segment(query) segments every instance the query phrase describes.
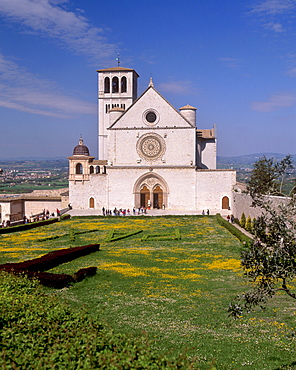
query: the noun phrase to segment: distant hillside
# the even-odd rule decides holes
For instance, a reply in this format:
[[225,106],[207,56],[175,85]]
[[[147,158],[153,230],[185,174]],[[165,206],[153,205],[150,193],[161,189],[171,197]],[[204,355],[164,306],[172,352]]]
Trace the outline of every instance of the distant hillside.
[[[286,156],[286,154],[274,153],[254,153],[256,154],[243,155],[239,156],[227,157],[218,156],[217,159],[217,167],[220,168],[228,168],[233,167],[234,169],[238,168],[247,167],[252,167],[253,163],[257,161],[257,160],[265,155],[268,158],[275,158],[276,160],[280,160]],[[296,163],[296,155],[293,155],[294,162]]]

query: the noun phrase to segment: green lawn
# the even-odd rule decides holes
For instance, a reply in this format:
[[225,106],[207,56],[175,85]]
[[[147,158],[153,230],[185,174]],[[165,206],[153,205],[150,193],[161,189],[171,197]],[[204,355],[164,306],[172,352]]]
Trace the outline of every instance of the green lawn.
[[[198,369],[209,369],[212,363],[219,369],[296,369],[296,360],[294,356],[296,328],[295,321],[296,308],[295,301],[279,294],[264,311],[257,311],[235,321],[227,316],[228,303],[238,294],[248,289],[247,282],[240,267],[240,251],[242,247],[238,240],[216,222],[215,217],[199,216],[178,217],[93,217],[77,218],[26,232],[4,235],[0,237],[1,263],[12,262],[33,258],[53,250],[70,246],[101,243],[100,251],[55,268],[50,272],[63,273],[73,273],[83,267],[98,266],[97,276],[85,280],[69,288],[57,292],[58,296],[69,301],[74,307],[86,306],[90,313],[98,316],[117,331],[135,336],[146,335],[152,347],[160,352],[170,352],[174,354],[185,352],[196,364]],[[109,242],[104,241],[113,229],[117,235],[143,230],[143,232],[118,241]],[[180,230],[181,240],[175,240],[176,230]],[[159,236],[143,238],[147,234],[155,234]],[[75,241],[69,235],[75,233]]]

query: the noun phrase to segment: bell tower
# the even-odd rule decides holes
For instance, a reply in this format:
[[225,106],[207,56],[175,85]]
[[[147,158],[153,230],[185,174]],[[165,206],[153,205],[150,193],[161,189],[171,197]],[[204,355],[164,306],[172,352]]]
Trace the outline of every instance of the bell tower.
[[112,108],[120,108],[124,111],[129,108],[137,98],[137,79],[139,76],[135,70],[118,66],[119,67],[98,70],[98,146],[98,158],[101,160],[108,160],[107,156],[108,148],[107,149],[108,133],[107,128],[109,127],[110,123],[109,113]]

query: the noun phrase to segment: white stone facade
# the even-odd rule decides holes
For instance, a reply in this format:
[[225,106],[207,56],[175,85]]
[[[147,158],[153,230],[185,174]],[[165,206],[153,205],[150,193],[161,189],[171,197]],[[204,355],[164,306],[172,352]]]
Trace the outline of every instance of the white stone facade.
[[232,191],[235,181],[235,170],[216,170],[216,144],[215,129],[199,130],[196,126],[196,108],[187,105],[178,111],[159,94],[151,80],[147,89],[140,97],[136,98],[138,76],[135,71],[127,68],[117,67],[98,71],[99,143],[99,159],[90,156],[88,149],[81,139],[69,160],[69,201],[74,209],[102,208],[111,209],[115,207],[129,209],[141,207],[163,208],[175,210],[189,209],[201,212],[208,209],[217,212],[223,209],[230,212],[233,204]]

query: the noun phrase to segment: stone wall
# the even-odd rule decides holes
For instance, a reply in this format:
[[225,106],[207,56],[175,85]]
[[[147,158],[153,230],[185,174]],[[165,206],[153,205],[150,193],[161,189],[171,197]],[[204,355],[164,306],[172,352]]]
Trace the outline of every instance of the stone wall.
[[39,198],[33,199],[24,199],[24,205],[25,211],[24,211],[26,216],[29,217],[33,215],[41,213],[45,208],[45,211],[49,210],[50,214],[55,213],[56,215],[56,210],[59,209],[59,211],[62,207],[61,200],[55,199],[48,199],[39,197],[41,198],[37,199]]
[[[239,219],[244,212],[246,217],[250,216],[252,218],[256,217],[256,218],[262,214],[262,209],[258,207],[253,207],[251,206],[252,202],[252,200],[251,196],[245,193],[242,193],[234,192],[233,199],[234,200],[233,215]],[[277,206],[288,201],[286,197],[274,196],[269,196],[268,198],[272,201],[275,206]]]

